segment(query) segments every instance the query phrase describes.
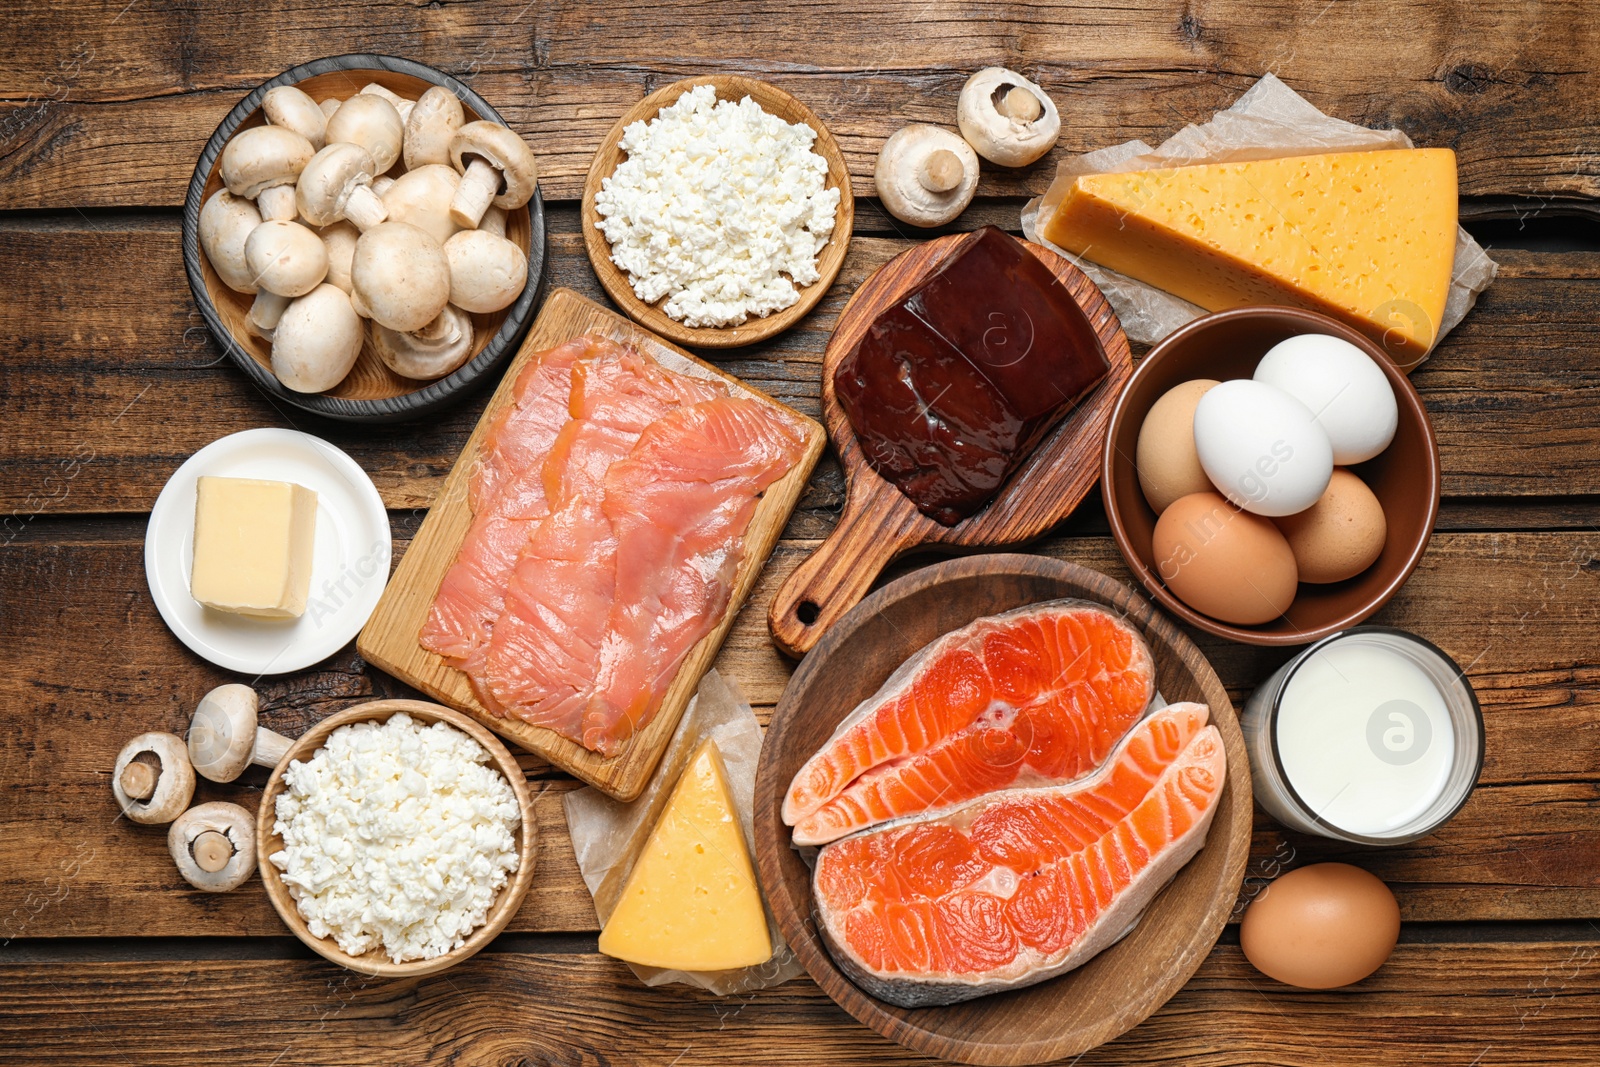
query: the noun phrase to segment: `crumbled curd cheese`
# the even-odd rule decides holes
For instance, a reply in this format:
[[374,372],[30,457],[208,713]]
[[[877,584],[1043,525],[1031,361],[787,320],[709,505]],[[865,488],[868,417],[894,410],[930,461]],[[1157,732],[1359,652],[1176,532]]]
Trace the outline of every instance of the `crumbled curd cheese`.
[[271,856],[314,937],[333,937],[343,951],[357,956],[378,945],[396,962],[436,957],[462,945],[469,934],[484,922],[497,893],[519,864],[514,836],[521,813],[513,790],[479,742],[444,722],[423,726],[403,711],[381,722],[353,723],[335,730],[309,760],[292,762],[284,775],[285,791],[276,799],[276,830],[286,847]]
[[664,314],[691,327],[730,326],[786,308],[799,301],[799,289],[818,280],[817,256],[834,230],[840,190],[826,188],[827,161],[811,149],[817,132],[804,123],[788,124],[750,99],[717,102],[713,86],[701,85],[686,92],[649,122],[634,122],[625,130],[619,146],[627,155],[595,196],[598,226],[610,243],[612,261],[627,274],[638,299],[653,304],[665,297]]

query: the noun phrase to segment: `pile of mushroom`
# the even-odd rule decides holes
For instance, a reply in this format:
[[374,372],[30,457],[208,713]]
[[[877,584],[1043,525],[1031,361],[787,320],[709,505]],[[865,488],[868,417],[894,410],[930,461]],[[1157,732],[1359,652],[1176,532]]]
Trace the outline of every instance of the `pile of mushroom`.
[[475,350],[472,315],[500,311],[514,302],[526,286],[528,262],[521,248],[505,236],[506,211],[526,206],[536,190],[537,165],[525,141],[503,125],[467,120],[460,101],[447,88],[431,87],[415,102],[372,82],[347,99],[317,102],[295,86],[275,86],[262,98],[264,125],[241,130],[225,147],[217,164],[223,185],[200,209],[200,247],[225,286],[256,297],[247,316],[247,330],[271,342],[271,369],[286,388],[311,394],[334,388],[349,374],[367,343],[392,371],[408,379],[435,379],[458,369]]
[[932,125],[909,125],[889,137],[880,151],[875,170],[876,190],[886,209],[899,220],[921,227],[935,227],[951,222],[971,203],[979,177],[979,156],[1003,167],[1022,167],[1037,161],[1056,143],[1060,132],[1059,114],[1052,100],[1037,84],[1006,68],[990,67],[976,72],[963,87],[958,103],[957,121],[960,135]]

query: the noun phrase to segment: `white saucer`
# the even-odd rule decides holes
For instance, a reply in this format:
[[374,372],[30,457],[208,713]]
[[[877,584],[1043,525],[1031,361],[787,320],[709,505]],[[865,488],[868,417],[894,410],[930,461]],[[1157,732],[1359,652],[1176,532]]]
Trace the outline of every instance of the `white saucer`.
[[[220,667],[257,676],[293,672],[323,660],[352,640],[375,609],[389,576],[391,536],[386,509],[370,478],[347,454],[315,436],[287,429],[261,428],[233,434],[206,445],[182,464],[166,483],[152,510],[145,540],[145,568],[151,595],[166,624],[192,651]],[[292,481],[316,492],[318,500],[314,561],[306,612],[297,619],[266,619],[220,612],[201,606],[189,594],[197,479],[206,475]]]

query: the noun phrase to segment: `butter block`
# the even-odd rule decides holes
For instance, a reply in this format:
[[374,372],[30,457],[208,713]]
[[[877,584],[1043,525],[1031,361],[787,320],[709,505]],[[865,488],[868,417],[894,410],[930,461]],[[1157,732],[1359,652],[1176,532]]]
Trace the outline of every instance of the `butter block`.
[[1043,237],[1112,270],[1135,277],[1213,311],[1250,304],[1283,304],[1313,309],[1345,322],[1378,341],[1403,368],[1419,363],[1437,337],[1450,284],[1457,232],[1457,177],[1454,153],[1444,148],[1325,154],[1062,178],[1049,191],[1039,213]]
[[205,476],[198,479],[190,591],[193,598],[206,607],[232,613],[268,617],[299,617],[305,610],[313,563],[317,493],[298,484],[276,481]]
[[696,750],[632,871],[622,894],[598,941],[601,953],[644,966],[689,971],[714,971],[758,965],[770,959],[773,951],[759,889],[716,746],[709,739]]

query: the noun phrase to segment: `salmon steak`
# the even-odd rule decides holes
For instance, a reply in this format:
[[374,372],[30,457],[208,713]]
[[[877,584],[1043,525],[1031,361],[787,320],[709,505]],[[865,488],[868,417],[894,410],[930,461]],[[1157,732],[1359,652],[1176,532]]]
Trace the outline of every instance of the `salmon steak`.
[[1062,784],[1094,771],[1147,709],[1155,693],[1155,665],[1144,639],[1132,625],[1109,609],[1083,600],[1060,600],[1027,606],[976,621],[942,637],[920,650],[845,718],[829,741],[799,769],[785,797],[781,814],[797,845],[820,845],[892,819],[954,807],[1001,788]]
[[817,924],[836,962],[863,990],[883,1001],[905,1007],[947,1004],[1034,984],[1078,967],[1129,932],[1152,899],[1202,847],[1227,777],[1223,742],[1204,704],[1177,704],[1157,712],[1136,726],[1096,775],[1071,785],[999,791],[949,813],[892,823],[825,846],[818,855],[813,877]]

